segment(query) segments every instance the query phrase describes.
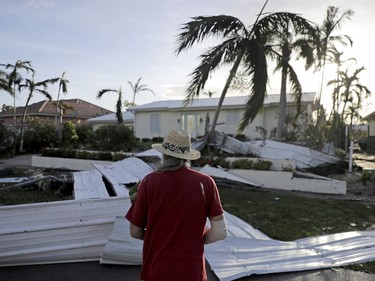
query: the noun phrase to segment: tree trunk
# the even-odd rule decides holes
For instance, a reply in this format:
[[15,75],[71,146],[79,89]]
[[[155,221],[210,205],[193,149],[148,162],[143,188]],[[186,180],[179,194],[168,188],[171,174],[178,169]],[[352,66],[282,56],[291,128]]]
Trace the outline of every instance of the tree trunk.
[[281,86],[280,97],[279,105],[278,120],[277,126],[276,137],[277,139],[281,140],[285,132],[285,126],[286,110],[287,106],[286,95],[287,72],[287,70],[285,66],[284,66],[282,70]]
[[221,109],[223,102],[230,85],[232,80],[236,74],[244,53],[244,51],[242,51],[238,56],[230,72],[229,76],[223,89],[213,118],[210,131],[208,137],[209,144],[210,143],[212,143],[216,126]]
[[32,95],[32,93],[31,92],[27,100],[22,117],[21,123],[20,134],[20,140],[19,151],[20,153],[23,152],[24,136],[24,124],[26,119],[27,107]]

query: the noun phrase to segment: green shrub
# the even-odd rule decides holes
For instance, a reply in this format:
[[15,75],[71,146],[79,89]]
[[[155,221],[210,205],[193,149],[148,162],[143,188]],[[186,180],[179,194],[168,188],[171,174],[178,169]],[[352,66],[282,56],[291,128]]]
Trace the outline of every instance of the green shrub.
[[0,124],[0,158],[8,158],[14,155],[15,141],[17,138],[17,131],[12,128],[6,126],[2,124]]
[[75,124],[71,121],[70,121],[63,124],[62,135],[62,142],[64,146],[71,147],[77,147],[79,138],[77,133]]
[[252,169],[253,167],[254,162],[252,160],[248,159],[238,159],[234,161],[233,161],[231,165],[231,168],[236,169]]
[[272,162],[271,161],[263,160],[258,160],[254,163],[253,168],[255,170],[269,170],[272,164]]
[[54,124],[49,121],[43,120],[35,119],[27,123],[27,126],[25,126],[24,139],[24,148],[25,152],[39,153],[43,147],[54,147],[57,142],[57,136]]
[[99,127],[96,131],[94,131],[89,143],[93,149],[97,150],[108,151],[131,151],[135,147],[137,143],[132,131],[128,127],[121,125],[116,125],[107,125]]

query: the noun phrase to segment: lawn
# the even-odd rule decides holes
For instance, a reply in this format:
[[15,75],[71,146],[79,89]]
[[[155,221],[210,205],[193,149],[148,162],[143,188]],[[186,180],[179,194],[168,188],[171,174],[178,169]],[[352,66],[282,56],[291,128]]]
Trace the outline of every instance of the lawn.
[[[273,239],[284,241],[292,241],[297,239],[326,234],[331,234],[350,231],[374,229],[375,225],[375,207],[374,203],[356,202],[345,200],[337,200],[307,197],[302,196],[293,192],[279,191],[273,191],[253,188],[249,189],[235,189],[219,186],[220,193],[223,206],[226,211],[240,218],[267,235]],[[375,262],[371,262],[350,266],[351,269],[359,270],[375,274]]]

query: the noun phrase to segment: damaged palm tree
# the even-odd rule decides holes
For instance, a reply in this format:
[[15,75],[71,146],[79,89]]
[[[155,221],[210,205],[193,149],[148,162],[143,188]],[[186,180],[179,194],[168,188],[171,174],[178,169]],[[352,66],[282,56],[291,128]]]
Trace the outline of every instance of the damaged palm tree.
[[267,69],[267,57],[274,34],[280,25],[300,26],[306,24],[306,20],[294,13],[283,12],[264,14],[262,13],[268,1],[266,1],[261,10],[255,22],[249,30],[239,19],[234,17],[225,15],[213,16],[204,16],[194,17],[193,20],[184,25],[181,32],[178,37],[178,45],[176,51],[177,54],[210,37],[222,38],[222,42],[200,55],[201,63],[191,74],[192,78],[188,86],[184,104],[185,106],[190,104],[194,98],[199,97],[200,91],[204,89],[206,83],[213,71],[224,65],[231,66],[230,72],[227,79],[219,100],[217,109],[213,118],[209,133],[205,140],[211,142],[213,138],[220,111],[227,92],[233,80],[240,69],[250,78],[250,87],[249,97],[246,104],[246,109],[239,126],[239,131],[243,131],[254,119],[259,111],[263,106],[267,91],[268,76]]

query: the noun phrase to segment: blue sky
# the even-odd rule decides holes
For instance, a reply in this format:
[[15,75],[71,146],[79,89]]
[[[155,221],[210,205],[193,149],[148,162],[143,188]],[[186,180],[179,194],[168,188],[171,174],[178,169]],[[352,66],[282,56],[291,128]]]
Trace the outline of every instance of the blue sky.
[[[2,29],[0,39],[0,63],[14,63],[18,60],[30,60],[36,72],[35,80],[39,81],[60,76],[65,71],[69,81],[67,98],[80,98],[114,111],[116,99],[115,94],[108,93],[100,100],[96,99],[97,91],[106,88],[122,88],[126,100],[132,100],[132,93],[127,81],[134,83],[142,76],[141,82],[156,93],[155,96],[148,92],[139,93],[136,98],[137,105],[159,100],[183,98],[185,88],[189,80],[189,75],[198,64],[197,57],[208,44],[197,46],[177,56],[174,52],[176,45],[176,37],[182,25],[195,16],[225,14],[237,17],[250,27],[265,1],[261,0],[159,0],[30,0],[1,0],[0,23]],[[375,57],[372,53],[375,34],[375,3],[371,0],[348,1],[344,0],[327,1],[323,0],[306,1],[294,0],[269,0],[265,12],[285,11],[298,13],[308,19],[317,23],[322,23],[328,5],[338,6],[343,10],[350,8],[356,12],[351,21],[344,24],[341,30],[336,34],[346,34],[352,37],[354,44],[353,48],[344,51],[347,57],[356,57],[358,67],[364,66],[366,70],[361,76],[360,82],[374,92]],[[319,77],[311,72],[306,72],[295,63],[304,91],[319,91]],[[206,89],[220,94],[227,73],[224,69],[214,74]],[[269,94],[278,94],[280,78],[276,75],[270,79]],[[2,91],[0,104],[13,104],[13,97]],[[24,105],[26,100],[26,92],[16,98],[16,106]],[[364,114],[371,112],[374,102],[370,99],[366,104]],[[55,100],[57,96],[57,87],[52,85],[49,90]],[[30,103],[34,103],[45,98],[36,93]],[[230,92],[231,95],[246,94]]]

